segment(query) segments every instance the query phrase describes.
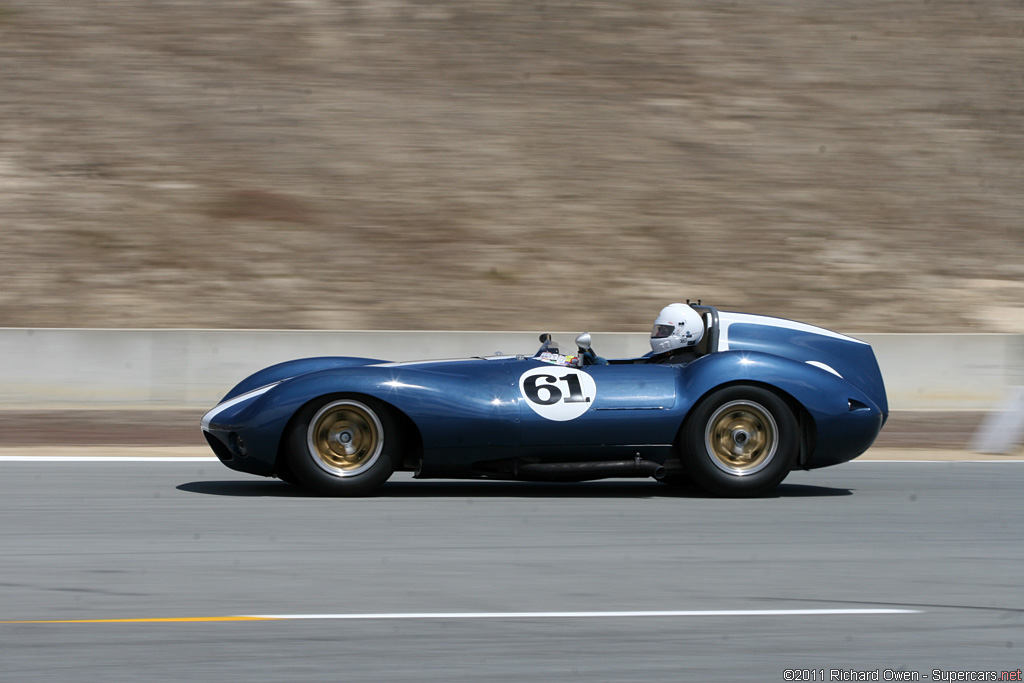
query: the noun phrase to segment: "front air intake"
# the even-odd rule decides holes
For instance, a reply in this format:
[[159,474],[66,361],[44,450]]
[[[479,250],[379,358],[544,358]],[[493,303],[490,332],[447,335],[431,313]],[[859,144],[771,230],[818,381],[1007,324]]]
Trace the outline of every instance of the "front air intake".
[[203,433],[210,446],[219,460],[226,463],[233,460],[233,455],[225,444],[219,440],[210,433],[204,430]]

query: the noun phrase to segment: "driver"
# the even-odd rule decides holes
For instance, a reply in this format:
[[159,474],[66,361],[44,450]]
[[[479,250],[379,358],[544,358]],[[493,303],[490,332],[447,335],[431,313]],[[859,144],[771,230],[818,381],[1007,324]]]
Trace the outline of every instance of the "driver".
[[704,326],[701,316],[687,304],[673,303],[661,310],[654,323],[650,339],[653,355],[649,357],[648,362],[653,363],[684,364],[696,359],[698,355],[695,347],[704,335]]

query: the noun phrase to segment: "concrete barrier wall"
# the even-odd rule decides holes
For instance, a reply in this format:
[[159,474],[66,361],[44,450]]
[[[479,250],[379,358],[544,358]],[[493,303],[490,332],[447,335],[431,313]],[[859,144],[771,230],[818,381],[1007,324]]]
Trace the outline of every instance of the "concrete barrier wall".
[[1024,385],[1024,335],[998,334],[931,335],[926,334],[876,334],[857,337],[872,344],[885,381],[891,410],[961,410],[998,408],[1011,394],[1010,387]]
[[[268,365],[296,358],[327,355],[367,356],[395,361],[536,352],[537,332],[308,331],[165,330],[35,329],[0,328],[0,408],[93,407],[184,407],[202,409],[214,405],[227,390],[246,375]],[[1024,385],[1024,335],[977,334],[969,335],[870,334],[858,336],[873,345],[881,366],[892,410],[939,409],[943,410],[992,409],[1009,394],[1009,387]],[[606,357],[640,356],[650,349],[646,333],[593,333],[594,349]],[[572,348],[576,332],[554,332],[563,349]]]

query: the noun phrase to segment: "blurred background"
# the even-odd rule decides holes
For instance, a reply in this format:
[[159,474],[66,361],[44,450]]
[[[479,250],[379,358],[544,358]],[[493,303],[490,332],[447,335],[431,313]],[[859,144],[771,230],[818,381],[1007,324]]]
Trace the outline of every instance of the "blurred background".
[[724,308],[789,317],[847,332],[1024,332],[1024,1],[680,1],[364,0],[0,0],[0,327],[184,327],[334,329],[575,329],[645,332],[662,305],[690,297]]

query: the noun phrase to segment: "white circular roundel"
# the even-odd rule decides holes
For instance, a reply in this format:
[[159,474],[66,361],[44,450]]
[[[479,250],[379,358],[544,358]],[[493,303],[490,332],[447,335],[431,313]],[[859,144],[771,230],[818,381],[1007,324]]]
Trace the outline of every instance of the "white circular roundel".
[[553,366],[532,369],[522,374],[519,380],[519,387],[527,405],[543,418],[555,421],[568,421],[579,417],[587,411],[596,397],[597,390],[595,381],[591,376],[574,368]]

